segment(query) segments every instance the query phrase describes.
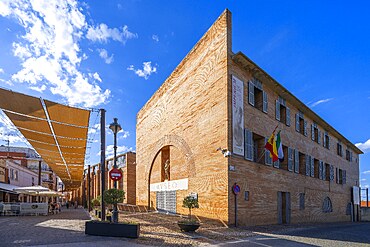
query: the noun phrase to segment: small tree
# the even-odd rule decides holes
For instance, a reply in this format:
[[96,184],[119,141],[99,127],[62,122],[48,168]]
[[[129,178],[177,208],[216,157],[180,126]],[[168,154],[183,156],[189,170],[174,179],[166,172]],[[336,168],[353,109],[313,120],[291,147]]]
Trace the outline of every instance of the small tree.
[[94,198],[91,202],[92,207],[95,208],[99,207],[101,204],[101,198]]
[[122,203],[125,198],[125,192],[122,190],[120,190],[113,188],[105,191],[104,192],[104,199],[105,203],[114,205],[115,207],[117,204],[118,203]]
[[196,199],[192,196],[186,196],[183,200],[183,207],[188,208],[189,210],[189,219],[192,220],[192,218],[191,209],[195,208],[199,208],[198,200]]

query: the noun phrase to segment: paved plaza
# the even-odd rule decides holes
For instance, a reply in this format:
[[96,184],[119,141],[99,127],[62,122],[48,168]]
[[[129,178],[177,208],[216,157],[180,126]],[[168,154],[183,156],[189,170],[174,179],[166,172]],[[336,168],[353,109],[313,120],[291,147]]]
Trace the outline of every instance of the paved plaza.
[[141,226],[141,234],[139,239],[132,239],[91,236],[84,234],[84,223],[91,218],[84,209],[68,209],[63,208],[61,214],[45,216],[24,216],[0,217],[0,224],[2,228],[0,232],[0,246],[49,246],[54,247],[69,246],[73,247],[96,246],[220,246],[370,246],[370,222],[356,223],[346,223],[311,225],[280,225],[245,228],[227,228],[220,222],[208,221],[202,218],[202,227],[195,233],[186,233],[180,232],[176,224],[180,216],[160,214],[155,212],[147,213],[135,213],[121,212],[119,221],[132,221],[139,222]]

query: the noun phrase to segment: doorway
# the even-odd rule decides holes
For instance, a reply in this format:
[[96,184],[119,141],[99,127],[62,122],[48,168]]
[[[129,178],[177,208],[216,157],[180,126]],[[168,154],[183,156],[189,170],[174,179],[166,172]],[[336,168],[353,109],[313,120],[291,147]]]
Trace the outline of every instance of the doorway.
[[290,192],[284,192],[278,191],[277,194],[277,202],[278,224],[290,224],[291,212],[291,201]]

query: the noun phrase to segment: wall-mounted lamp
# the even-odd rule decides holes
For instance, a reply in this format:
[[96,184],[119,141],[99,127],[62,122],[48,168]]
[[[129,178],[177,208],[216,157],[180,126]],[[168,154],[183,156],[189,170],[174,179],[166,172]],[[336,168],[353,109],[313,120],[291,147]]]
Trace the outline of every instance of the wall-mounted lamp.
[[224,156],[225,157],[230,157],[231,156],[231,152],[229,151],[225,148],[222,148],[220,147],[215,150],[217,151],[221,151],[221,152]]

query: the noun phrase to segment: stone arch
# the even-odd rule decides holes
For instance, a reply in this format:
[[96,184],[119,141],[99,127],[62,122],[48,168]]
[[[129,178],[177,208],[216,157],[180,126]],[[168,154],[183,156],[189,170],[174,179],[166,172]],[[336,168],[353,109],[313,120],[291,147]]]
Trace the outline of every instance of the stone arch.
[[180,150],[183,155],[184,153],[185,160],[185,164],[188,168],[188,171],[189,177],[194,177],[196,173],[195,168],[195,163],[194,159],[193,154],[190,147],[185,140],[181,137],[177,135],[171,134],[173,135],[166,135],[156,142],[153,149],[152,150],[154,151],[150,154],[151,160],[150,166],[147,168],[145,178],[147,180],[148,202],[148,208],[150,208],[150,179],[153,166],[156,159],[158,155],[164,147],[171,146],[175,147],[179,150]]

